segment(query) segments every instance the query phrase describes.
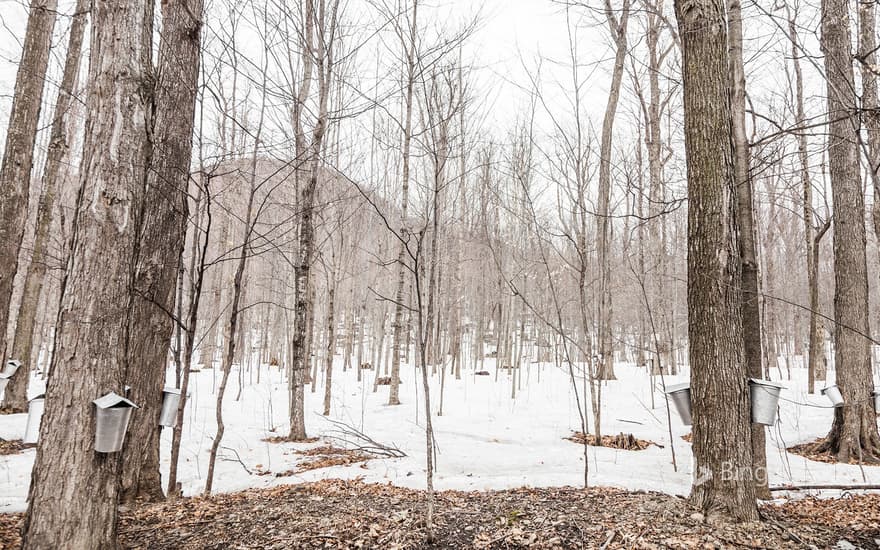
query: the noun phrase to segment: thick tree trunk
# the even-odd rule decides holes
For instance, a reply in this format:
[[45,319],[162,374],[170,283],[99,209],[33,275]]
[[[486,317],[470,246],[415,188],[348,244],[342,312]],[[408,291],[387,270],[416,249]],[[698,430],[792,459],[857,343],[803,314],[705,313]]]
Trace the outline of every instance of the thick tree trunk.
[[106,454],[94,452],[95,412],[94,399],[112,390],[121,395],[135,366],[129,366],[127,352],[130,342],[131,285],[137,260],[138,226],[137,214],[143,206],[145,174],[149,156],[148,124],[152,100],[145,91],[152,90],[149,72],[152,28],[152,4],[146,2],[105,0],[92,3],[92,32],[86,129],[80,173],[83,202],[77,212],[74,243],[64,288],[56,342],[47,388],[45,408],[29,495],[29,506],[23,529],[23,549],[67,548],[115,549],[121,453]]
[[598,342],[600,351],[598,378],[604,380],[615,379],[612,334],[611,261],[611,253],[612,225],[610,216],[611,180],[611,159],[613,140],[613,131],[627,51],[627,29],[630,5],[630,0],[623,0],[619,19],[615,16],[609,0],[605,1],[605,15],[616,47],[615,62],[612,74],[612,79],[602,127],[599,173],[597,232],[597,256],[599,272]]
[[[731,81],[731,110],[737,209],[737,220],[739,227],[739,244],[742,263],[742,321],[746,370],[749,377],[760,379],[763,371],[760,296],[753,194],[753,184],[750,172],[750,153],[745,123],[746,105],[745,77],[742,47],[742,18],[740,0],[729,0],[729,15],[728,19]],[[765,427],[760,424],[751,424],[751,436],[757,498],[771,499],[766,472],[766,448]]]
[[866,256],[865,204],[859,169],[857,144],[859,128],[851,49],[848,0],[824,0],[822,4],[822,49],[824,53],[827,84],[829,131],[829,166],[833,203],[833,244],[835,263],[835,289],[834,298],[836,351],[835,355],[836,379],[846,405],[835,410],[834,422],[825,442],[818,448],[835,454],[840,461],[847,462],[852,458],[874,461],[880,459],[880,438],[870,397],[873,386],[868,335],[868,286]]
[[27,406],[27,389],[31,371],[34,367],[31,362],[37,314],[42,297],[48,296],[40,291],[46,281],[48,237],[56,204],[56,194],[64,180],[63,163],[67,155],[69,147],[67,136],[70,130],[68,114],[72,105],[82,53],[82,46],[87,20],[88,1],[78,0],[70,27],[67,53],[54,113],[50,139],[42,180],[42,192],[39,200],[36,226],[31,260],[26,274],[22,299],[16,323],[11,357],[22,361],[22,366],[11,379],[5,390],[4,407],[11,412],[24,412]]
[[[51,41],[56,18],[57,0],[32,0],[22,49],[22,53],[17,72],[4,152],[0,166],[0,255],[4,260],[0,264],[0,335],[0,357],[5,365],[7,343],[5,337],[13,288],[13,281],[18,268],[18,255],[27,218],[28,202],[35,141],[40,115]],[[22,375],[28,377],[28,369],[21,368]],[[29,363],[28,357],[20,357],[22,363]]]
[[167,362],[173,327],[172,313],[174,309],[178,265],[184,245],[188,215],[188,192],[196,98],[199,74],[202,0],[166,0],[162,5],[162,39],[159,49],[153,152],[147,183],[142,225],[148,229],[140,235],[139,263],[135,274],[133,308],[131,314],[131,332],[138,334],[129,345],[129,363],[138,366],[127,381],[131,388],[131,398],[142,407],[132,420],[129,429],[130,444],[125,448],[122,481],[122,502],[138,500],[155,501],[163,498],[159,465],[160,417]]
[[688,180],[688,328],[693,409],[693,444],[695,478],[691,494],[691,503],[708,514],[726,516],[741,520],[758,520],[753,475],[749,396],[743,352],[741,275],[736,206],[734,162],[731,138],[731,116],[728,93],[731,87],[728,57],[726,0],[676,0],[675,5],[683,49],[684,111]]

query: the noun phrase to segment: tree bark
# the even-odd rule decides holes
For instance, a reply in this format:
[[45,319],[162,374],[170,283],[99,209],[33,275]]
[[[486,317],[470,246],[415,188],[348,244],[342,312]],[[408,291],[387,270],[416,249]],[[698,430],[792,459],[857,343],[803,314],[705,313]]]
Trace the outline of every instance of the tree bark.
[[123,453],[122,502],[162,500],[163,496],[159,468],[160,427],[159,420],[172,333],[178,265],[184,245],[188,215],[188,194],[196,98],[199,76],[202,0],[167,0],[162,3],[162,37],[159,49],[154,130],[154,149],[148,174],[142,226],[147,229],[140,236],[139,262],[135,273],[131,331],[139,335],[132,340],[129,350],[129,364],[139,365],[127,382],[131,387],[131,398],[142,407],[129,426],[130,443]]
[[401,240],[398,256],[398,274],[394,315],[393,350],[391,368],[388,405],[399,405],[400,360],[405,340],[404,304],[406,297],[405,281],[406,269],[406,244],[408,233],[408,214],[411,140],[412,136],[412,117],[415,74],[415,58],[418,0],[412,0],[412,18],[410,24],[409,42],[406,46],[407,78],[405,97],[405,107],[402,152],[402,163]]
[[[813,193],[808,156],[808,145],[806,132],[799,132],[797,137],[803,207],[803,217],[806,265],[810,311],[809,317],[808,350],[808,393],[814,393],[816,380],[826,378],[824,362],[820,360],[823,354],[819,322],[819,245],[822,234],[817,235],[814,226]],[[800,62],[802,54],[797,37],[796,13],[789,15],[788,29],[791,47],[793,70],[795,78],[795,97],[796,127],[805,125],[803,78]]]
[[39,200],[36,226],[31,260],[26,274],[22,299],[16,323],[11,357],[21,360],[22,366],[11,379],[5,390],[4,405],[11,412],[24,412],[27,407],[27,389],[31,370],[35,367],[31,363],[35,327],[41,296],[46,296],[40,291],[46,281],[48,237],[56,204],[56,193],[67,175],[61,170],[69,149],[67,136],[70,131],[68,114],[72,106],[82,53],[82,46],[87,20],[88,1],[78,0],[71,23],[66,57],[54,113],[48,150],[42,180],[42,192]]
[[688,327],[693,409],[693,444],[695,477],[690,499],[696,507],[711,516],[719,515],[747,521],[758,519],[753,475],[749,396],[743,352],[741,273],[736,206],[734,162],[731,138],[731,116],[728,93],[731,87],[728,54],[728,35],[725,0],[676,0],[675,7],[683,49],[684,112],[686,153],[688,172]]
[[130,342],[131,287],[137,259],[138,215],[144,200],[145,167],[149,160],[150,78],[149,74],[152,28],[152,3],[127,0],[101,0],[93,3],[86,129],[80,172],[81,200],[76,216],[74,243],[63,289],[56,341],[46,392],[46,402],[29,495],[29,506],[23,529],[23,549],[67,548],[116,549],[117,510],[121,453],[107,454],[93,452],[95,429],[95,408],[91,401],[110,390],[122,395],[131,372],[127,353]]
[[[0,340],[0,357],[5,365],[7,343],[5,337],[13,288],[13,283],[18,267],[18,256],[27,219],[28,202],[35,142],[40,115],[51,41],[56,18],[57,0],[31,0],[22,53],[17,72],[4,152],[0,166],[0,255],[4,260],[0,265],[0,330],[4,336]],[[19,369],[26,378],[29,374],[28,369]],[[29,357],[21,357],[22,363],[29,363]]]
[[822,4],[822,30],[821,45],[825,58],[829,126],[828,149],[834,153],[829,155],[829,172],[832,190],[833,210],[833,242],[835,273],[834,309],[835,314],[836,380],[846,404],[835,410],[834,422],[826,439],[816,450],[834,453],[839,461],[847,462],[852,458],[874,461],[880,459],[880,438],[870,397],[873,386],[868,333],[868,285],[866,252],[865,203],[859,170],[857,145],[859,130],[856,93],[851,52],[851,35],[847,0],[824,0]]
[[[745,123],[746,105],[745,77],[742,47],[742,17],[740,0],[730,0],[728,20],[731,81],[731,110],[737,209],[737,220],[739,227],[739,243],[742,266],[742,322],[747,376],[760,380],[763,370],[760,294],[753,195],[753,183],[750,171],[750,152]],[[771,499],[766,472],[766,446],[765,427],[760,424],[751,424],[751,437],[757,498]]]
[[605,0],[605,14],[616,49],[612,79],[602,127],[599,172],[597,231],[597,243],[598,267],[600,272],[599,283],[598,340],[600,356],[597,377],[602,380],[615,379],[612,334],[611,262],[610,255],[611,250],[612,226],[610,214],[611,180],[611,159],[613,139],[613,131],[627,50],[627,32],[630,4],[630,0],[623,0],[619,19],[614,15],[610,1]]

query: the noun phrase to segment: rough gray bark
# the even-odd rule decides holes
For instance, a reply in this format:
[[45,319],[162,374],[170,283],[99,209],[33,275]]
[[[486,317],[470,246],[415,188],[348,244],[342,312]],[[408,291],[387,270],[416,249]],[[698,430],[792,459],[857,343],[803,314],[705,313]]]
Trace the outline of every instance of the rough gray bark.
[[[739,228],[739,243],[742,266],[741,278],[742,284],[742,321],[746,370],[749,377],[761,379],[763,371],[761,314],[752,177],[750,173],[750,152],[745,123],[746,103],[745,76],[742,47],[742,17],[740,0],[730,0],[728,19],[731,80],[731,102],[732,130],[737,207],[736,211]],[[766,439],[764,426],[760,424],[751,424],[751,436],[754,470],[759,475],[755,476],[757,498],[771,499],[766,473]]]
[[64,180],[63,163],[67,155],[69,147],[67,136],[70,131],[68,115],[72,105],[82,53],[82,45],[87,19],[88,1],[78,0],[70,28],[67,52],[54,113],[48,150],[42,178],[42,190],[38,205],[37,219],[31,260],[26,274],[22,299],[17,318],[11,357],[21,360],[22,366],[11,379],[5,391],[4,407],[12,412],[24,412],[27,406],[27,390],[30,373],[34,366],[31,361],[36,320],[42,294],[41,290],[46,280],[48,238],[56,202],[56,194]]
[[168,355],[172,335],[176,285],[179,263],[184,245],[188,215],[188,196],[193,130],[199,73],[202,0],[165,0],[162,4],[162,32],[158,58],[152,159],[148,173],[139,247],[139,258],[134,281],[130,331],[138,335],[129,344],[129,363],[136,366],[127,382],[131,387],[131,398],[142,407],[129,426],[130,443],[123,453],[122,502],[162,500],[163,496],[159,466],[159,449],[161,429],[159,425]]
[[612,237],[610,211],[611,183],[611,159],[613,139],[613,130],[627,51],[627,29],[630,6],[630,0],[623,0],[619,18],[614,14],[610,1],[605,0],[605,15],[616,49],[611,84],[602,127],[600,151],[597,229],[597,257],[599,272],[598,341],[600,357],[597,377],[602,380],[615,379],[611,321],[612,315],[610,250]]
[[[17,72],[4,152],[0,166],[0,257],[5,258],[0,264],[0,330],[4,336],[0,341],[0,358],[5,358],[7,345],[5,336],[13,290],[13,281],[18,268],[18,255],[27,218],[27,210],[35,141],[40,114],[52,35],[56,18],[57,0],[33,0],[30,6],[22,53]],[[29,363],[29,357],[20,357],[23,363]],[[24,376],[28,375],[27,369],[20,369]]]
[[56,347],[47,384],[46,403],[31,482],[28,511],[23,528],[23,549],[69,548],[115,549],[121,454],[94,453],[95,414],[92,400],[112,390],[121,395],[130,375],[127,352],[130,341],[129,320],[138,235],[137,215],[144,201],[144,169],[148,161],[148,127],[151,85],[149,72],[152,26],[152,3],[127,0],[102,0],[93,3],[86,129],[80,173],[81,202],[76,213],[76,228],[56,333]]
[[853,458],[869,461],[880,460],[880,438],[870,397],[873,387],[869,340],[868,307],[868,287],[866,251],[865,205],[858,161],[858,113],[851,50],[851,33],[847,0],[824,0],[822,4],[822,30],[821,45],[825,58],[829,128],[828,145],[829,151],[828,162],[833,202],[833,243],[835,275],[834,310],[835,314],[836,380],[846,404],[836,409],[832,427],[825,441],[817,445],[817,451],[834,453],[839,461],[846,462]]
[[731,136],[731,114],[728,94],[731,87],[728,54],[726,0],[676,0],[675,7],[683,49],[684,112],[686,153],[688,172],[688,326],[693,412],[693,444],[695,477],[690,499],[696,507],[711,516],[719,515],[747,521],[758,519],[753,475],[749,396],[743,352],[741,274],[737,219],[734,163]]

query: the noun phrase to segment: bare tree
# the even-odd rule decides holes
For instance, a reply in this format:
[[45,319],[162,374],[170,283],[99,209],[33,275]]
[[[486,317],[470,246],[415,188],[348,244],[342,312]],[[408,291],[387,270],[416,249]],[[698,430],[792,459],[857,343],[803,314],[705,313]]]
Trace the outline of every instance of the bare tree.
[[822,33],[821,44],[825,57],[829,129],[828,143],[830,176],[833,200],[833,237],[835,284],[834,299],[836,351],[835,356],[836,380],[846,404],[835,409],[834,421],[827,438],[816,446],[816,450],[831,452],[843,463],[853,459],[880,460],[880,438],[870,397],[873,385],[868,334],[868,287],[866,250],[865,205],[858,160],[858,113],[852,61],[849,4],[846,0],[824,0],[822,4]]
[[43,173],[41,194],[39,200],[34,240],[30,263],[26,274],[22,299],[15,326],[15,334],[12,349],[12,356],[22,362],[22,367],[14,375],[7,386],[4,397],[4,406],[14,413],[26,410],[28,382],[33,365],[29,364],[32,356],[35,326],[41,296],[47,295],[41,291],[46,281],[46,274],[49,257],[47,250],[49,243],[49,233],[56,204],[56,195],[66,180],[63,165],[69,151],[68,134],[72,132],[70,113],[72,109],[82,53],[82,44],[87,22],[88,3],[84,0],[78,0],[71,23],[66,56],[52,123],[50,141]]
[[612,150],[613,140],[613,131],[628,46],[627,29],[630,11],[630,0],[623,0],[619,16],[616,16],[609,0],[605,0],[604,6],[605,16],[616,48],[610,88],[602,126],[599,165],[599,179],[597,223],[597,259],[600,273],[599,278],[598,334],[599,356],[598,378],[604,380],[615,379],[614,364],[612,324],[611,259],[612,224],[610,215]]
[[127,381],[131,387],[131,396],[142,408],[129,427],[131,442],[125,449],[122,482],[122,500],[128,502],[139,500],[159,500],[163,498],[159,468],[159,419],[173,326],[176,282],[186,233],[192,140],[199,72],[203,4],[201,0],[169,0],[162,4],[163,19],[155,95],[154,142],[148,175],[142,225],[146,229],[140,237],[139,257],[134,279],[131,331],[138,334],[129,346],[129,363],[141,365]]
[[[728,49],[727,8],[725,0],[675,0],[675,6],[683,52],[684,114],[688,180],[688,328],[693,410],[693,449],[695,460],[691,502],[699,509],[713,515],[723,515],[742,520],[758,519],[753,476],[749,397],[745,367],[742,325],[741,266],[736,208],[736,184],[732,143],[731,114],[727,91],[731,88]],[[726,475],[729,470],[738,475]]]
[[[5,259],[0,266],[0,331],[5,331],[9,320],[9,312],[13,289],[13,281],[18,268],[18,253],[21,246],[27,215],[27,209],[35,142],[40,114],[52,35],[56,18],[57,0],[33,0],[30,5],[21,58],[18,67],[3,157],[0,166],[0,256]],[[4,336],[0,341],[0,357],[6,357],[6,332],[1,332]],[[22,376],[29,376],[28,372],[23,372]]]
[[127,352],[130,341],[131,283],[137,260],[137,244],[141,231],[151,231],[137,226],[145,195],[144,186],[149,147],[148,122],[150,116],[150,62],[152,26],[152,4],[145,2],[109,0],[93,3],[86,132],[80,172],[81,189],[76,217],[74,243],[63,291],[63,297],[37,453],[31,481],[28,512],[23,529],[23,548],[115,548],[121,454],[99,454],[92,449],[95,436],[95,398],[111,390],[123,396],[130,371]]
[[413,101],[416,73],[416,35],[418,27],[418,0],[412,0],[412,13],[408,28],[409,33],[405,36],[402,28],[398,27],[398,34],[406,53],[405,65],[404,122],[402,133],[401,216],[401,233],[402,239],[398,256],[398,272],[393,325],[394,330],[392,348],[391,381],[389,389],[389,405],[400,405],[399,393],[400,377],[400,357],[403,350],[405,325],[404,320],[404,301],[406,297],[405,279],[406,273],[405,259],[406,254],[405,245],[407,240],[408,222],[409,189],[411,153]]
[[[734,161],[734,174],[736,186],[736,212],[739,229],[739,248],[742,264],[742,321],[746,370],[749,377],[759,379],[763,373],[760,295],[753,196],[753,183],[750,171],[750,154],[745,122],[746,110],[746,88],[742,46],[742,16],[740,0],[729,0],[728,17],[731,82],[731,120]],[[754,423],[751,427],[751,438],[755,474],[766,472],[766,450],[765,427]],[[767,499],[771,497],[766,475],[755,475],[757,498]]]
[[[307,0],[304,6],[301,40],[303,76],[294,107],[294,116],[297,162],[306,168],[296,171],[304,176],[299,198],[298,259],[295,268],[295,283],[296,295],[290,363],[291,374],[290,403],[290,439],[297,442],[306,438],[304,411],[304,387],[310,353],[307,337],[308,329],[314,314],[314,304],[310,295],[311,273],[315,245],[314,220],[315,198],[322,165],[322,146],[328,122],[328,104],[334,72],[334,54],[339,4],[337,0]],[[305,130],[305,101],[311,97],[313,84],[317,85],[315,118],[310,135]]]

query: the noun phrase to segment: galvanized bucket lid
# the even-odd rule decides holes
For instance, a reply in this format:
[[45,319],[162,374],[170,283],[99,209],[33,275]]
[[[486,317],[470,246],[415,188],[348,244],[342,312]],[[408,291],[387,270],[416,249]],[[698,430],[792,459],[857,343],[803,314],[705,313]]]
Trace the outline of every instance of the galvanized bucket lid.
[[45,400],[45,393],[41,393],[43,394],[38,394],[38,395],[30,399],[29,402],[31,402],[39,400]]
[[690,382],[683,382],[685,383],[680,383],[666,386],[665,391],[666,394],[670,394],[690,389]]
[[820,392],[823,395],[829,390],[838,388],[837,387],[836,383],[835,385],[831,385],[821,389]]
[[120,407],[128,407],[139,408],[136,404],[129,400],[113,392],[111,392],[97,399],[93,400],[93,402],[97,407],[102,409]]
[[168,387],[163,388],[163,393],[167,393],[172,394],[179,395],[181,394],[181,390],[176,388]]

